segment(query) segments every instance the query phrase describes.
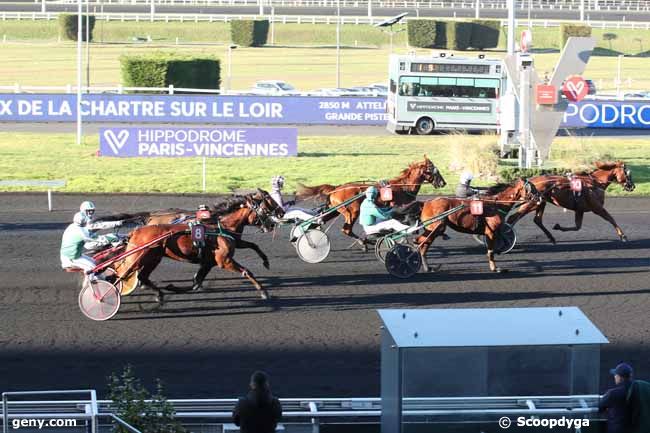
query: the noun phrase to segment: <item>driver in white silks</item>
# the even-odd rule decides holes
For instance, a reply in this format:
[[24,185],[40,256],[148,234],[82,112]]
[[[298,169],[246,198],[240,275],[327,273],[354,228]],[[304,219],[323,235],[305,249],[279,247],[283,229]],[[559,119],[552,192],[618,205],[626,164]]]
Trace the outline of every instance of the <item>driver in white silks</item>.
[[124,222],[120,221],[95,221],[95,217],[96,207],[94,203],[90,201],[84,201],[80,206],[80,212],[85,218],[85,228],[93,240],[85,242],[84,248],[88,250],[96,250],[114,242],[119,242],[120,239],[115,234],[108,234],[99,236],[95,235],[97,231],[110,229],[122,226]]
[[90,257],[84,254],[84,249],[88,244],[99,247],[110,244],[110,240],[103,236],[96,236],[89,231],[87,225],[87,217],[81,212],[77,212],[73,218],[73,223],[68,226],[64,232],[62,238],[60,252],[61,265],[63,269],[70,268],[79,268],[88,274],[96,265],[95,261]]
[[393,212],[393,208],[379,208],[375,202],[378,194],[378,189],[374,186],[370,186],[365,192],[365,199],[361,205],[359,221],[363,227],[366,234],[369,235],[377,233],[383,230],[399,231],[411,228],[392,218]]
[[292,207],[296,203],[293,201],[283,202],[282,191],[285,179],[280,175],[272,177],[271,184],[271,197],[275,200],[277,204],[285,210],[283,219],[289,221],[304,221],[317,215],[313,212],[305,209]]

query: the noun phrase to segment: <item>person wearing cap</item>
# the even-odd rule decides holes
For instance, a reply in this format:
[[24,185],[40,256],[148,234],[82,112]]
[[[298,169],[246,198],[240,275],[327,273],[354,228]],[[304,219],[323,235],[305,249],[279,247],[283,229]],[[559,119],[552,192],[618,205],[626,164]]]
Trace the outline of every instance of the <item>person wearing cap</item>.
[[313,217],[316,213],[300,208],[292,207],[295,203],[295,201],[288,201],[285,203],[282,196],[282,190],[284,186],[285,178],[280,175],[276,175],[271,180],[271,196],[274,200],[285,212],[283,219],[287,221],[304,221]]
[[468,171],[464,171],[461,175],[460,179],[455,191],[456,197],[461,198],[466,198],[470,197],[479,193],[479,189],[471,187],[471,182],[473,179],[473,174]]
[[607,433],[629,433],[631,421],[630,416],[630,409],[627,402],[628,393],[632,384],[633,369],[628,363],[621,363],[609,372],[613,375],[616,386],[608,390],[601,398],[599,404],[599,411],[606,412],[607,420]]
[[359,221],[367,235],[375,234],[383,230],[398,231],[410,228],[408,226],[392,218],[393,212],[393,208],[389,207],[385,208],[378,207],[375,201],[378,195],[378,189],[374,186],[369,186],[365,193],[365,198],[361,205]]
[[276,431],[277,425],[282,416],[282,407],[278,398],[272,395],[267,374],[261,371],[255,371],[251,377],[250,382],[250,390],[246,396],[239,399],[233,411],[232,418],[235,425],[239,426],[241,433],[272,433]]
[[98,242],[98,237],[92,234],[86,226],[88,221],[86,215],[81,212],[77,212],[73,218],[73,223],[68,226],[63,233],[60,250],[60,259],[62,268],[79,268],[87,273],[91,271],[96,265],[93,259],[83,254],[85,244]]

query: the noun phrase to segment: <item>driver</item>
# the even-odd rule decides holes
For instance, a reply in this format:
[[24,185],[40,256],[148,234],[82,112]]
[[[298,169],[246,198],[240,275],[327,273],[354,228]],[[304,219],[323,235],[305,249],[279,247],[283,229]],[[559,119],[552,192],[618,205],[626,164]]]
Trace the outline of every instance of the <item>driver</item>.
[[90,232],[107,229],[111,229],[116,227],[120,227],[123,223],[123,221],[95,221],[95,216],[96,208],[94,203],[90,201],[84,201],[80,206],[80,212],[85,216],[86,220],[86,229]]
[[473,187],[470,184],[473,179],[473,175],[470,171],[466,171],[461,174],[459,182],[456,188],[455,193],[457,198],[467,198],[479,194],[481,189]]
[[389,207],[385,208],[378,207],[375,202],[378,194],[378,189],[374,186],[370,186],[365,193],[366,198],[361,205],[359,220],[367,235],[377,233],[383,230],[401,231],[410,227],[392,218],[393,212],[393,208]]
[[97,244],[101,243],[105,244],[109,241],[103,237],[97,237],[89,232],[87,225],[87,217],[81,212],[77,212],[73,218],[73,223],[68,226],[65,230],[62,237],[60,252],[60,259],[62,268],[78,267],[84,270],[88,274],[96,265],[93,259],[83,254],[84,246],[87,243]]
[[285,212],[283,219],[286,220],[291,220],[304,221],[313,217],[315,214],[300,208],[289,208],[295,204],[295,201],[289,201],[285,204],[282,197],[282,191],[285,179],[282,175],[276,175],[271,180],[271,196],[275,201]]

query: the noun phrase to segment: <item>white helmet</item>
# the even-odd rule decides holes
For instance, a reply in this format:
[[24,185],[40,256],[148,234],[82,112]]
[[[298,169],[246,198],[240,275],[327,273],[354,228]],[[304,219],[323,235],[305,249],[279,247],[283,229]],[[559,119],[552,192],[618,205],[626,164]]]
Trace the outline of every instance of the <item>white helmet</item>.
[[80,206],[80,210],[86,217],[90,218],[94,215],[96,208],[93,202],[89,201],[84,201]]
[[87,222],[87,218],[84,213],[80,212],[76,212],[73,218],[73,223],[78,226],[82,226],[81,227],[85,226]]
[[469,184],[473,179],[473,175],[470,171],[466,171],[461,174],[460,181],[461,184]]
[[279,190],[283,188],[285,179],[284,177],[280,175],[275,175],[271,180],[271,185],[274,190]]

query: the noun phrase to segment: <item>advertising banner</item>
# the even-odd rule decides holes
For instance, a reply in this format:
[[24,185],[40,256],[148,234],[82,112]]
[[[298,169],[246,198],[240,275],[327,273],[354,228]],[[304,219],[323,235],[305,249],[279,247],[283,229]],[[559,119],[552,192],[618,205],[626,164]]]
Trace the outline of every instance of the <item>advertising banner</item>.
[[284,157],[297,155],[297,128],[198,128],[157,128],[136,127],[132,128],[100,128],[100,156],[119,157],[218,157],[222,158],[245,157]]
[[[82,119],[89,122],[190,123],[244,124],[249,123],[279,124],[386,125],[385,99],[373,98],[282,97],[246,96],[219,96],[87,94],[82,97],[81,107]],[[76,94],[0,94],[0,121],[27,122],[76,122]]]
[[581,102],[569,104],[564,116],[562,127],[610,128],[641,129],[650,129],[650,100],[646,102],[618,101],[589,101],[585,100]]

